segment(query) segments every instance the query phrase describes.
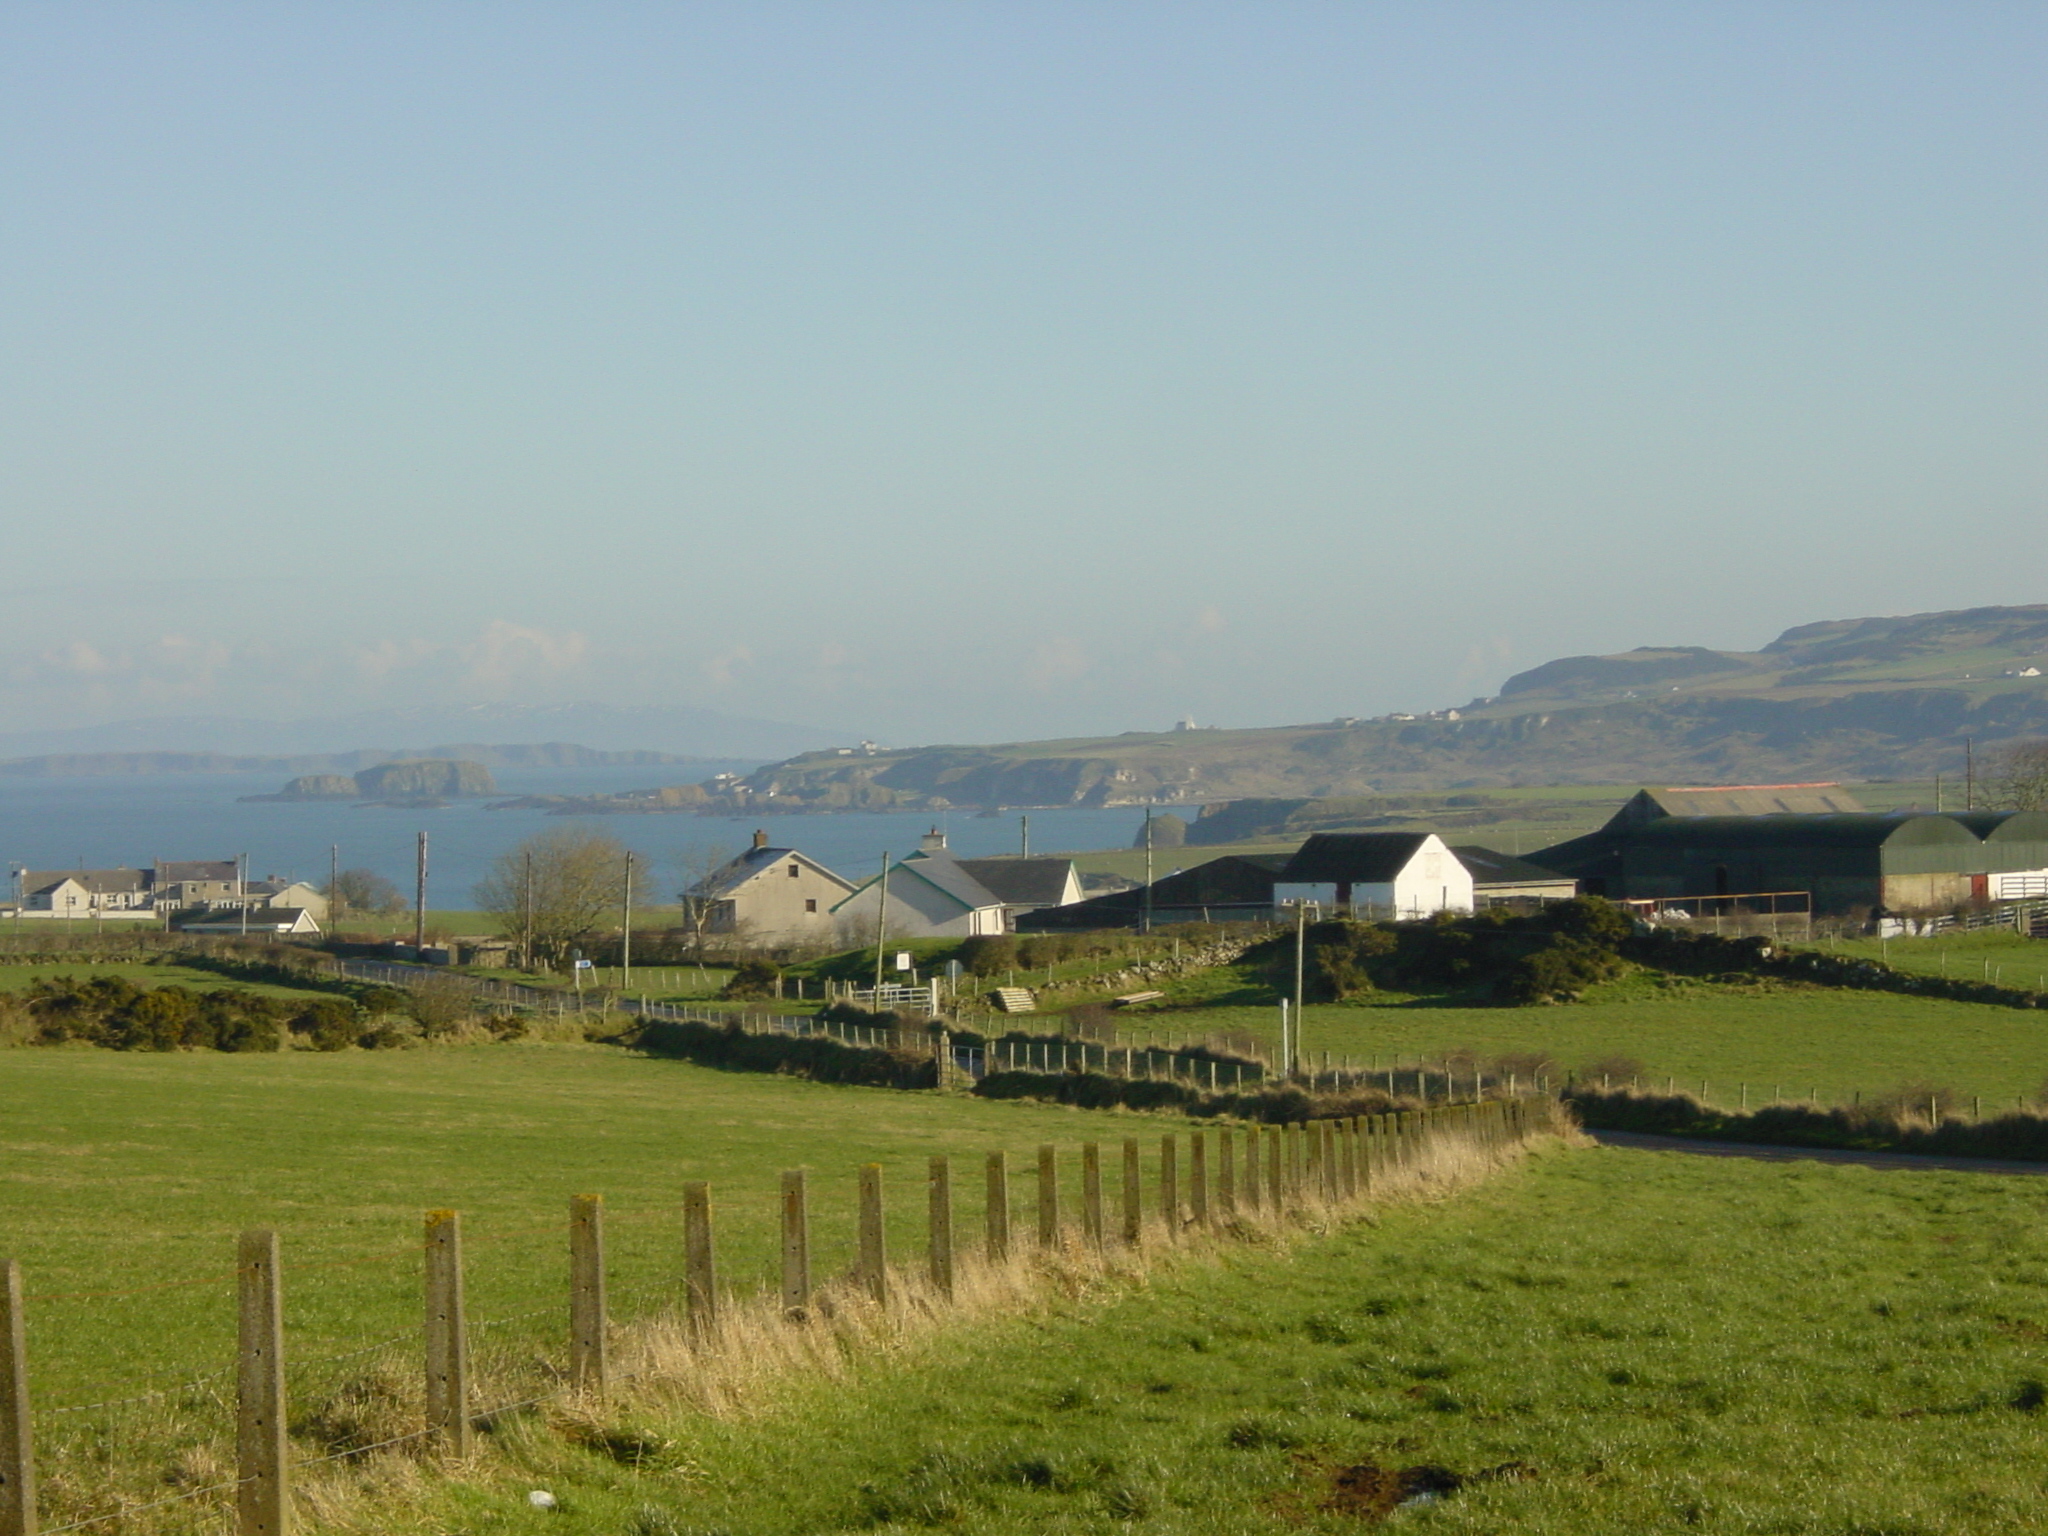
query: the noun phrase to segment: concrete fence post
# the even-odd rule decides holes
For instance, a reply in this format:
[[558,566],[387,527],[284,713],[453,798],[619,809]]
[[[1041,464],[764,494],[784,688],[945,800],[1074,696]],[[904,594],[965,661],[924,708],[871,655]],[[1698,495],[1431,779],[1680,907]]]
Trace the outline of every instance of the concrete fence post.
[[429,1212],[425,1218],[426,1378],[426,1424],[444,1457],[460,1460],[468,1457],[470,1446],[469,1390],[460,1224],[458,1212],[444,1210]]
[[781,1301],[785,1317],[798,1319],[808,1312],[812,1292],[809,1241],[807,1178],[803,1170],[790,1170],[781,1174]]
[[1234,1218],[1236,1211],[1236,1132],[1228,1126],[1218,1130],[1218,1144],[1216,1194],[1216,1205],[1221,1216],[1225,1219]]
[[1165,1237],[1170,1243],[1179,1237],[1180,1211],[1178,1137],[1170,1133],[1162,1136],[1160,1150],[1160,1173],[1159,1208]]
[[952,1200],[949,1158],[934,1155],[929,1161],[928,1174],[929,1262],[930,1280],[939,1294],[950,1300],[954,1295],[954,1249],[952,1227]]
[[602,1195],[583,1195],[570,1198],[570,1382],[577,1391],[603,1396],[607,1387],[607,1349],[608,1317],[606,1300]]
[[37,1536],[37,1521],[31,1409],[27,1385],[25,1321],[19,1263],[9,1258],[0,1269],[0,1536]]
[[1057,1248],[1059,1240],[1060,1214],[1056,1148],[1049,1144],[1039,1146],[1037,1164],[1037,1239],[1040,1250],[1050,1251]]
[[1084,1237],[1089,1247],[1098,1252],[1105,1247],[1105,1235],[1100,1144],[1092,1141],[1082,1144],[1082,1201]]
[[1140,1143],[1136,1138],[1126,1138],[1123,1143],[1122,1170],[1122,1237],[1126,1246],[1137,1248],[1142,1242],[1142,1177]]
[[1208,1163],[1208,1137],[1206,1131],[1196,1130],[1189,1135],[1189,1165],[1188,1174],[1190,1219],[1197,1228],[1206,1229],[1210,1223],[1210,1205]]
[[687,1314],[693,1334],[700,1339],[708,1338],[716,1326],[719,1302],[712,1204],[707,1182],[694,1181],[684,1184],[684,1233],[685,1287]]
[[1009,1203],[1009,1178],[1007,1154],[1002,1152],[988,1153],[986,1165],[985,1228],[985,1255],[990,1264],[1006,1263],[1009,1253],[1010,1224]]
[[238,1246],[237,1536],[287,1536],[291,1515],[286,1411],[279,1237],[274,1230],[243,1231]]
[[858,1181],[859,1230],[859,1266],[862,1283],[873,1301],[886,1304],[888,1297],[887,1257],[881,1164],[871,1163],[860,1167]]

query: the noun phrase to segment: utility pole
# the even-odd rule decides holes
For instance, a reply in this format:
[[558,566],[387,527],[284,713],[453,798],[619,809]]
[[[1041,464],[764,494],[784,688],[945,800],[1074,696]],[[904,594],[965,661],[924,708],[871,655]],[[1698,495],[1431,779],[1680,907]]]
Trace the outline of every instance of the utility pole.
[[1029,858],[1030,851],[1029,818],[1026,814],[1020,816],[1020,857]]
[[1934,777],[1934,811],[1938,814],[1943,811],[1941,774],[1937,773]]
[[248,930],[247,870],[247,853],[238,856],[237,865],[237,898],[240,915],[240,935],[246,937]]
[[1973,739],[1967,736],[1965,740],[1966,756],[1966,812],[1974,809],[1974,756]]
[[422,830],[417,833],[416,872],[415,929],[414,936],[415,959],[421,958],[417,952],[424,948],[427,903],[428,833]]
[[1143,932],[1149,934],[1152,930],[1153,893],[1152,888],[1154,874],[1153,865],[1153,845],[1152,808],[1147,805],[1144,824],[1145,886],[1143,908]]
[[621,984],[622,990],[631,986],[630,966],[632,898],[634,855],[630,850],[625,853],[625,877],[622,907],[622,970]]
[[886,931],[886,906],[888,890],[889,854],[885,851],[882,856],[879,883],[880,893],[877,916],[877,948],[873,1002],[879,1012],[883,972]]
[[1304,900],[1297,903],[1297,944],[1295,962],[1292,1053],[1286,1065],[1289,1077],[1295,1076],[1301,1054],[1300,1038],[1303,1015],[1305,968],[1305,933],[1308,902]]
[[529,849],[524,856],[524,872],[522,892],[522,969],[530,974],[533,967],[533,863],[532,853]]
[[338,883],[338,844],[331,844],[330,849],[329,919],[330,927],[341,909],[342,901]]

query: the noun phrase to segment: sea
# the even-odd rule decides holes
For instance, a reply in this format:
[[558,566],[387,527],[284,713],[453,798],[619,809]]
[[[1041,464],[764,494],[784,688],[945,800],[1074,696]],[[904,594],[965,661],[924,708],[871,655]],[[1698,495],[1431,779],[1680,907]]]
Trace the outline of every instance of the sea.
[[1141,808],[1044,808],[984,818],[967,811],[715,816],[680,814],[558,817],[536,809],[490,809],[496,800],[525,795],[589,795],[751,770],[756,762],[707,763],[651,771],[647,766],[493,770],[500,795],[425,810],[343,802],[260,802],[241,798],[278,792],[284,779],[274,772],[47,778],[0,777],[0,858],[5,858],[10,897],[14,871],[148,866],[162,860],[225,860],[246,856],[250,878],[277,876],[325,884],[334,849],[342,867],[371,869],[412,894],[418,833],[428,836],[428,905],[440,909],[466,909],[494,861],[538,830],[565,824],[589,825],[613,836],[644,858],[665,901],[687,881],[684,873],[711,852],[738,854],[759,828],[773,845],[796,848],[853,880],[879,868],[882,857],[913,852],[928,829],[942,829],[957,856],[976,857],[1019,852],[1026,815],[1032,853],[1049,853],[1132,846],[1144,822]]

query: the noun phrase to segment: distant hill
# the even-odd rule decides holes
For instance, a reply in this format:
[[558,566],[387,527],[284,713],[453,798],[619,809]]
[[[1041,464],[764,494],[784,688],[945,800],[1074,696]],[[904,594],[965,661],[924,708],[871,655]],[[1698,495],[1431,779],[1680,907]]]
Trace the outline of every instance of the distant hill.
[[1960,771],[1966,736],[1985,744],[2048,732],[2048,604],[1809,624],[1789,630],[1756,653],[1667,647],[1556,660],[1509,678],[1499,696],[1428,714],[1254,730],[1194,730],[988,746],[942,746],[859,755],[842,751],[804,754],[756,771],[718,803],[820,809],[1204,803],[1245,798],[1301,799],[1548,784],[1669,783],[1901,778]]
[[360,749],[344,752],[287,756],[160,752],[60,754],[0,761],[0,775],[23,777],[127,776],[175,773],[275,772],[308,776],[345,775],[382,764],[437,759],[463,760],[489,768],[624,766],[686,764],[707,760],[650,751],[602,751],[564,742],[508,745],[446,744],[415,750]]

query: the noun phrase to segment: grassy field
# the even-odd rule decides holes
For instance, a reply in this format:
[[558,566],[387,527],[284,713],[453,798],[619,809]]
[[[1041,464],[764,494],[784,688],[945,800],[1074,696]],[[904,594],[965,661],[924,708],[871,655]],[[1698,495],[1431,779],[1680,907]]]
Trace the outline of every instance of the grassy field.
[[[983,1153],[1010,1152],[1017,1201],[1025,1200],[1034,1147],[1162,1125],[1032,1104],[818,1085],[786,1078],[721,1073],[590,1045],[519,1044],[402,1052],[133,1054],[71,1049],[0,1051],[0,1253],[20,1259],[34,1303],[30,1326],[39,1400],[54,1405],[119,1395],[136,1381],[192,1377],[231,1358],[233,1235],[244,1226],[275,1226],[283,1235],[294,1358],[343,1352],[417,1327],[419,1216],[443,1205],[465,1213],[474,1316],[492,1323],[561,1304],[565,1202],[572,1193],[604,1193],[611,1209],[611,1255],[620,1316],[672,1298],[680,1266],[680,1199],[686,1180],[712,1181],[726,1279],[743,1287],[772,1274],[776,1179],[786,1167],[815,1170],[815,1242],[821,1276],[850,1264],[855,1168],[881,1161],[893,1187],[892,1236],[906,1246],[921,1237],[923,1173],[929,1155],[958,1156],[962,1231],[980,1231]],[[538,1337],[560,1327],[553,1313],[514,1326]]]
[[[1287,1255],[1250,1248],[1189,1265],[1140,1292],[1080,1297],[1049,1314],[976,1327],[926,1358],[877,1366],[750,1422],[676,1418],[658,1426],[676,1444],[653,1465],[630,1469],[550,1440],[513,1441],[511,1461],[468,1488],[442,1488],[381,1529],[682,1533],[873,1531],[1224,1533],[1357,1530],[1360,1513],[1329,1505],[1376,1482],[1359,1468],[1442,1468],[1469,1482],[1394,1516],[1395,1530],[1574,1536],[1686,1531],[1866,1536],[1960,1536],[2048,1525],[2039,1461],[2048,1371],[2048,1183],[2038,1179],[1752,1162],[1598,1150],[1553,1153],[1483,1188],[1306,1242]],[[548,1488],[559,1507],[537,1512],[526,1495]]]
[[196,967],[153,963],[66,963],[11,964],[0,962],[0,991],[22,991],[39,978],[72,977],[82,979],[98,976],[117,976],[148,987],[174,985],[202,991],[222,988],[284,998],[303,998],[314,995],[304,990],[262,983],[246,982]]
[[[1710,1102],[1735,1104],[1746,1081],[1754,1104],[1777,1088],[1802,1099],[1817,1088],[1823,1102],[1845,1102],[1908,1082],[1938,1084],[1993,1105],[2036,1094],[2048,1078],[2048,1013],[1889,994],[1773,985],[1739,986],[1641,975],[1592,990],[1584,1003],[1512,1008],[1446,1006],[1434,999],[1381,994],[1368,1003],[1309,1006],[1301,1041],[1313,1063],[1326,1051],[1359,1067],[1469,1052],[1488,1062],[1504,1056],[1547,1055],[1559,1069],[1582,1069],[1611,1058],[1630,1058],[1661,1084],[1668,1076],[1694,1091],[1707,1080]],[[1170,1038],[1212,1031],[1244,1032],[1277,1046],[1277,1008],[1227,1005],[1124,1016],[1119,1027],[1132,1038]]]

